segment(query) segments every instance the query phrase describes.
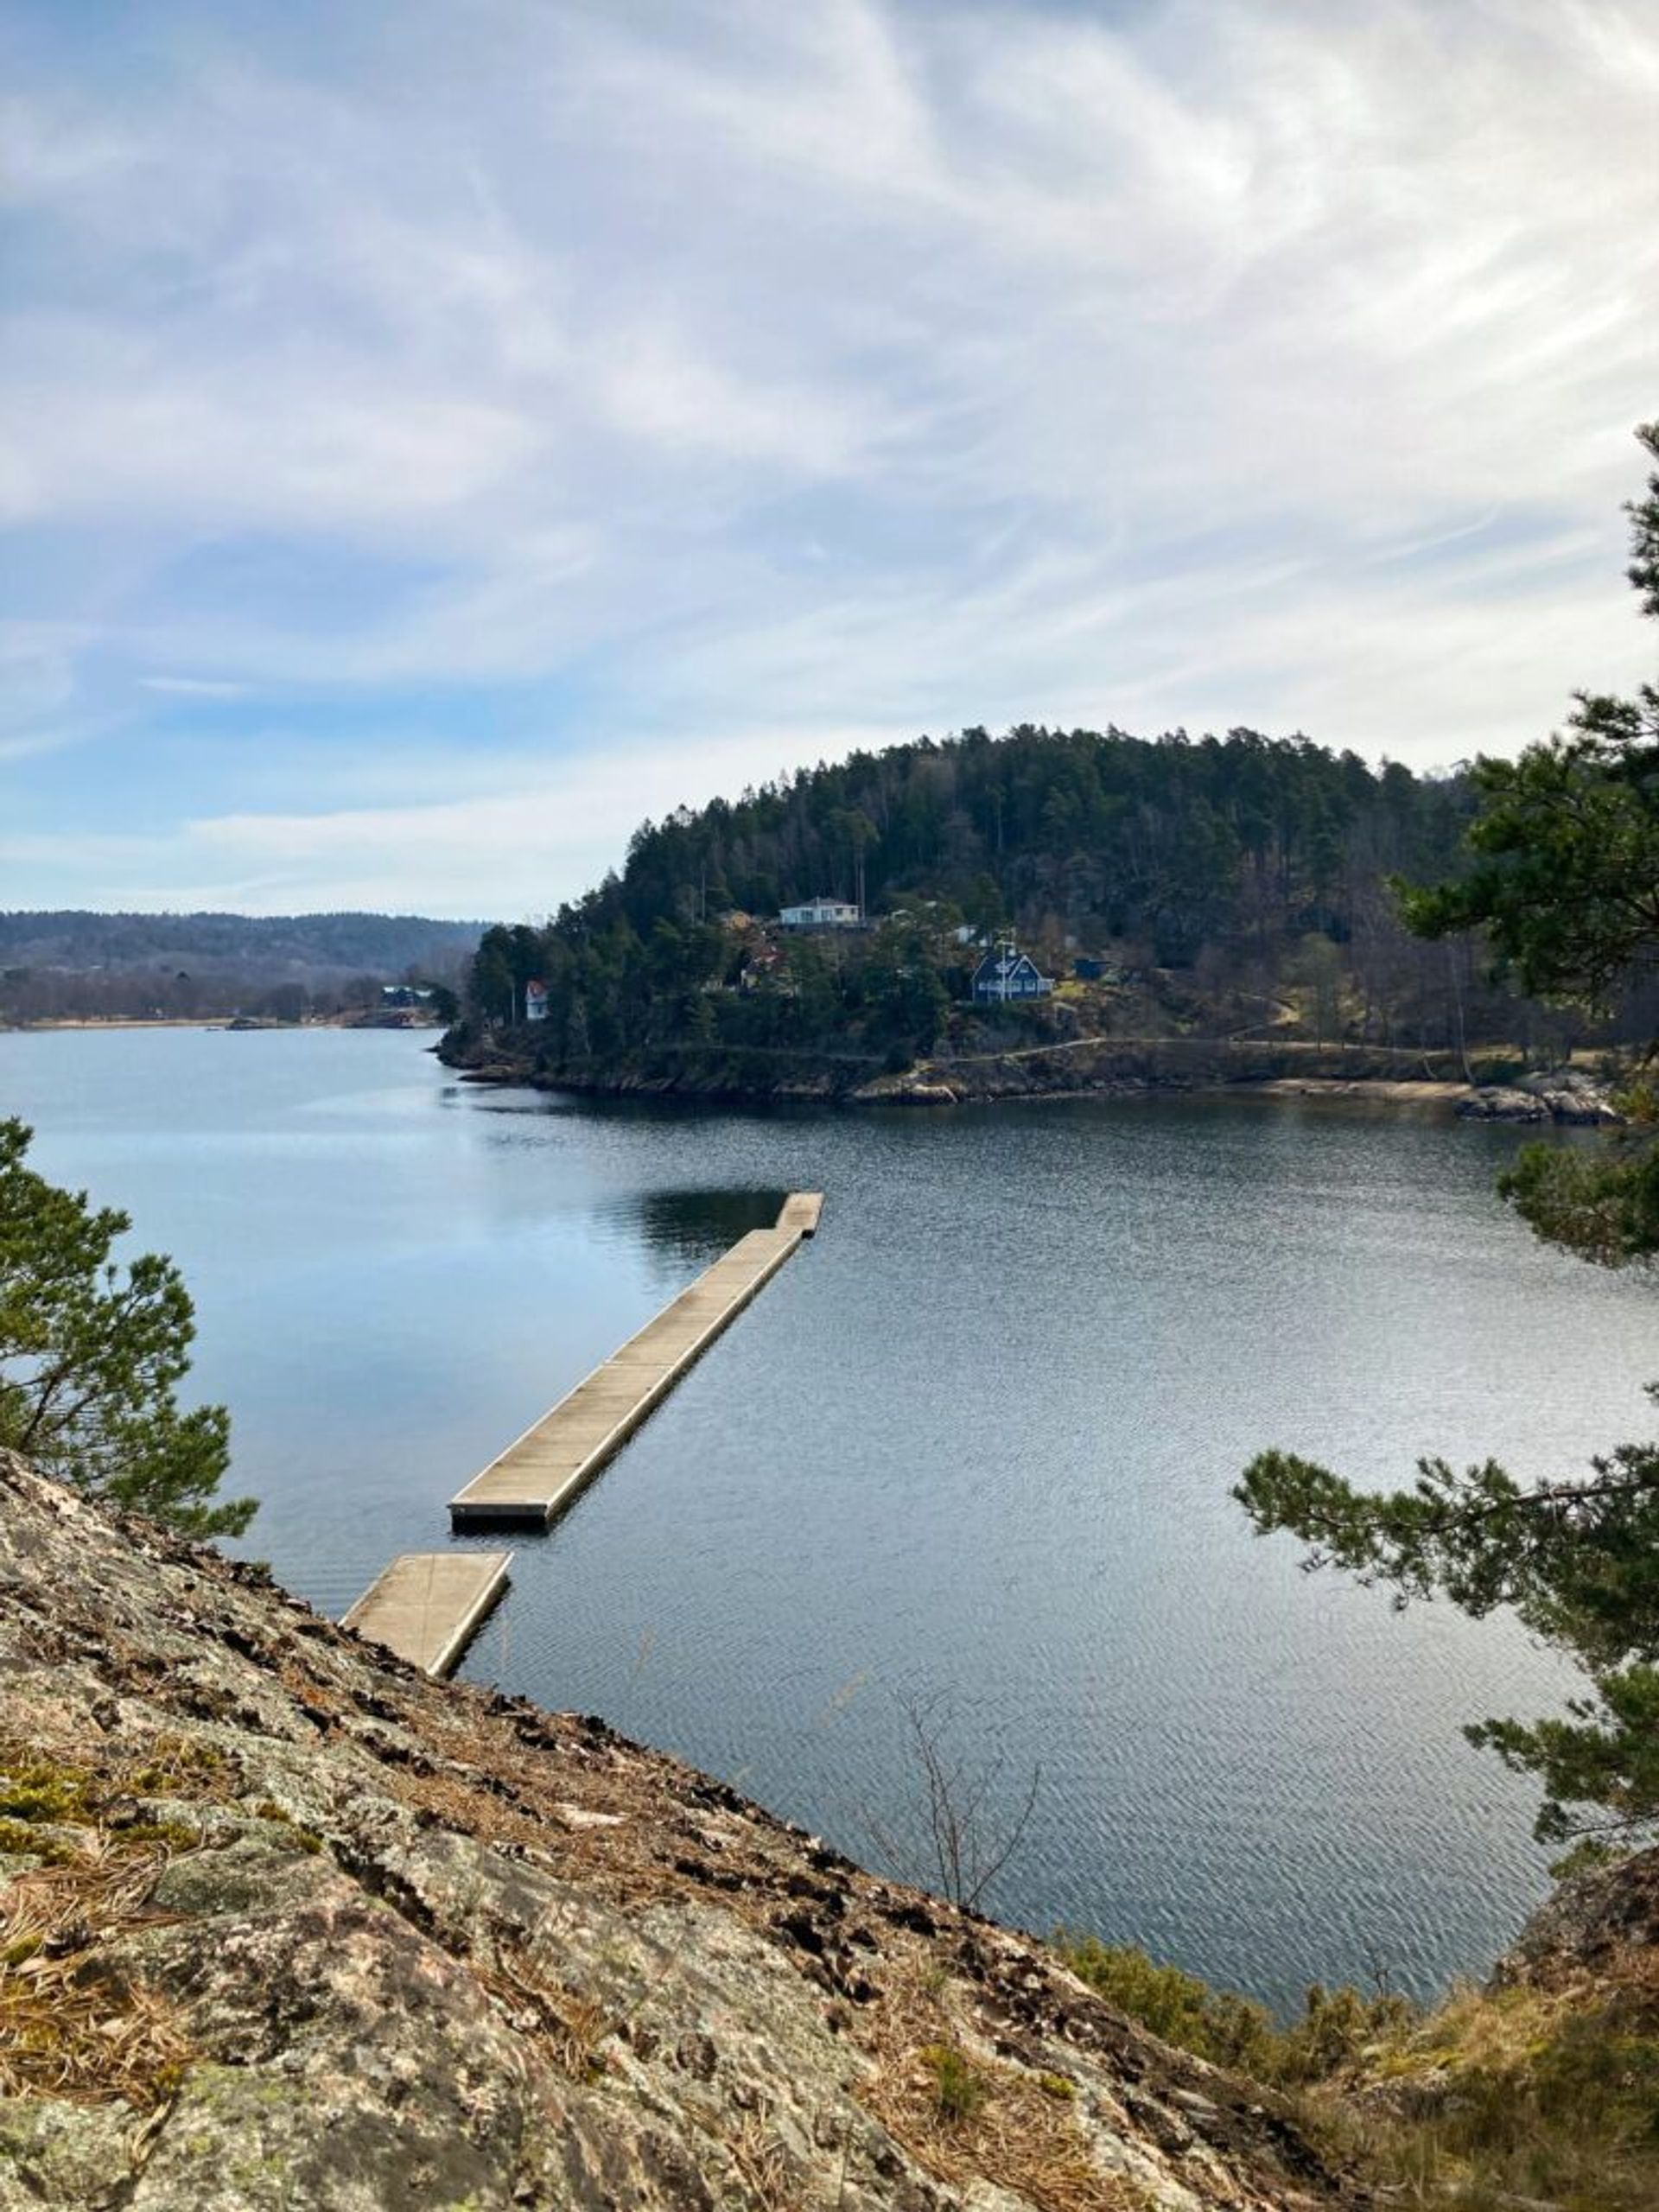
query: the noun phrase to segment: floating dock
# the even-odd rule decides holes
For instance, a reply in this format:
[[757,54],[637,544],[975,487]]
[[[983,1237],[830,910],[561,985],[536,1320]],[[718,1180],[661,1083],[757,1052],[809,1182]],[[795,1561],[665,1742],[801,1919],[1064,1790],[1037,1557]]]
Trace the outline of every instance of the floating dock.
[[772,1229],[751,1231],[456,1495],[448,1503],[453,1527],[458,1530],[528,1524],[545,1526],[594,1478],[702,1352],[818,1225],[822,1194],[792,1193]]
[[402,1555],[392,1561],[344,1617],[341,1624],[385,1646],[398,1656],[435,1677],[447,1676],[458,1662],[470,1640],[506,1587],[511,1553],[454,1551]]

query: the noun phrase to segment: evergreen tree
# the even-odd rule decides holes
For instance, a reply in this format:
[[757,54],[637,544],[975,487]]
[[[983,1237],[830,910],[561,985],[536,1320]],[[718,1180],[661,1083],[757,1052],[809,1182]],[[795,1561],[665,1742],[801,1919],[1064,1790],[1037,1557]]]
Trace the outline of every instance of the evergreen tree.
[[[1465,1732],[1544,1785],[1537,1832],[1546,1839],[1640,1834],[1659,1825],[1659,1446],[1627,1444],[1593,1461],[1588,1476],[1522,1488],[1494,1461],[1459,1472],[1440,1459],[1422,1462],[1412,1490],[1368,1495],[1319,1465],[1277,1450],[1258,1457],[1235,1492],[1260,1533],[1287,1529],[1307,1543],[1310,1566],[1335,1565],[1393,1587],[1399,1603],[1440,1592],[1476,1618],[1507,1604],[1530,1629],[1571,1656],[1587,1673],[1590,1694],[1571,1700],[1566,1718],[1483,1720]],[[1459,880],[1402,893],[1408,921],[1426,936],[1484,929],[1496,957],[1529,988],[1561,1000],[1601,1006],[1659,950],[1659,691],[1644,685],[1634,701],[1580,694],[1568,736],[1531,747],[1514,762],[1481,760],[1473,773],[1481,808],[1467,837],[1475,864]],[[1659,1253],[1659,1167],[1645,1092],[1633,1137],[1598,1154],[1531,1146],[1500,1185],[1541,1236],[1607,1265],[1648,1262]],[[1649,615],[1659,619],[1659,472],[1631,507],[1635,555],[1630,572]],[[1659,423],[1637,433],[1659,462]]]
[[241,1533],[257,1510],[253,1500],[212,1503],[228,1462],[228,1416],[221,1406],[181,1411],[174,1392],[188,1369],[194,1330],[193,1306],[173,1262],[157,1255],[141,1255],[124,1269],[109,1260],[112,1244],[130,1225],[127,1216],[54,1185],[24,1164],[32,1133],[21,1121],[0,1120],[0,1441],[58,1479],[198,1536]]

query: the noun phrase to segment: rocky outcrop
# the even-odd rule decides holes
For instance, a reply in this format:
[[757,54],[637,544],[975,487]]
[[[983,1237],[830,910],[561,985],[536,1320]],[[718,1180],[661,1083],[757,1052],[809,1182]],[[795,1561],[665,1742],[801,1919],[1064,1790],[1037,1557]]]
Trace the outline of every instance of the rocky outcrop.
[[429,1681],[273,1588],[260,1572],[102,1511],[0,1454],[0,2207],[304,2212],[547,2208],[945,2212],[1124,2210],[1279,2212],[1344,2195],[1271,2094],[1162,2046],[1089,1993],[1039,1944],[858,1871],[832,1850],[683,1765],[625,1742],[598,1719],[549,1715],[518,1699]]
[[1522,1079],[1515,1085],[1480,1085],[1458,1104],[1457,1111],[1462,1117],[1530,1123],[1554,1122],[1565,1125],[1620,1126],[1624,1119],[1603,1087],[1578,1070],[1564,1069]]
[[1462,1119],[1496,1120],[1532,1123],[1547,1122],[1552,1118],[1548,1105],[1537,1095],[1511,1086],[1491,1085],[1478,1087],[1457,1104],[1456,1111]]
[[885,1074],[861,1085],[849,1094],[849,1103],[856,1104],[939,1105],[950,1106],[961,1103],[961,1094],[948,1084],[930,1079],[926,1075],[912,1069],[899,1074]]
[[1566,1879],[1529,1921],[1521,1936],[1494,1968],[1490,1986],[1493,1992],[1523,1986],[1551,1992],[1575,1992],[1629,1981],[1643,1984],[1651,2006],[1659,1993],[1659,1847],[1618,1857],[1606,1866],[1590,1869]]

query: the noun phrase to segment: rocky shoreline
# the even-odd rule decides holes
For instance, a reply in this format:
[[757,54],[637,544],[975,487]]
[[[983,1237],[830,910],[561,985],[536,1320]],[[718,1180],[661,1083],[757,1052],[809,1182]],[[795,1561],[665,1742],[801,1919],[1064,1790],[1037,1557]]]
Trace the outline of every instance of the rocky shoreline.
[[1463,1117],[1523,1122],[1554,1122],[1565,1125],[1614,1127],[1624,1125],[1626,1119],[1605,1087],[1577,1070],[1562,1069],[1523,1078],[1514,1085],[1487,1086],[1473,1090],[1458,1104],[1457,1112]]
[[874,1057],[671,1047],[647,1049],[607,1061],[551,1062],[528,1039],[499,1039],[457,1046],[451,1033],[438,1055],[467,1083],[564,1091],[594,1097],[660,1099],[725,1104],[934,1108],[1015,1101],[1224,1090],[1270,1096],[1342,1097],[1450,1109],[1463,1118],[1610,1127],[1624,1121],[1606,1087],[1578,1069],[1558,1069],[1504,1083],[1469,1081],[1452,1055],[1204,1039],[1070,1040],[1003,1053],[927,1057],[900,1071],[887,1068]]
[[625,1741],[598,1719],[546,1713],[520,1698],[432,1681],[274,1588],[260,1572],[96,1507],[0,1452],[0,2212],[361,2211],[393,2203],[411,2212],[1282,2212],[1366,2200],[1310,2143],[1281,2097],[1162,2044],[1086,1988],[1044,1944],[858,1868],[825,1844],[675,1760]]

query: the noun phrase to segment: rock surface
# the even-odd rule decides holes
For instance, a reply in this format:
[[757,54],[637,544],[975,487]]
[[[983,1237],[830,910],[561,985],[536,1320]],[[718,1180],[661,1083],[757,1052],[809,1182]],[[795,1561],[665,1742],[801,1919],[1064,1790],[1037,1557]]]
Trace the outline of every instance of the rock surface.
[[1263,2212],[1351,2201],[1270,2094],[1161,2045],[1089,1993],[1040,1944],[874,1878],[707,1777],[583,1720],[478,1689],[434,1684],[275,1590],[259,1573],[93,1507],[0,1453],[0,2212],[76,2206],[126,2212],[356,2212],[573,2208],[778,2212],[1010,2212],[1142,2207]]
[[1489,1986],[1493,1993],[1521,1986],[1546,1991],[1577,1992],[1617,1982],[1640,1982],[1653,1995],[1659,1972],[1659,1848],[1649,1848],[1568,1878],[1529,1919],[1516,1943],[1498,1960]]
[[1513,1086],[1491,1085],[1478,1087],[1458,1104],[1457,1112],[1465,1118],[1491,1119],[1529,1123],[1553,1122],[1573,1125],[1613,1127],[1625,1120],[1602,1087],[1579,1070],[1565,1069],[1523,1078]]

